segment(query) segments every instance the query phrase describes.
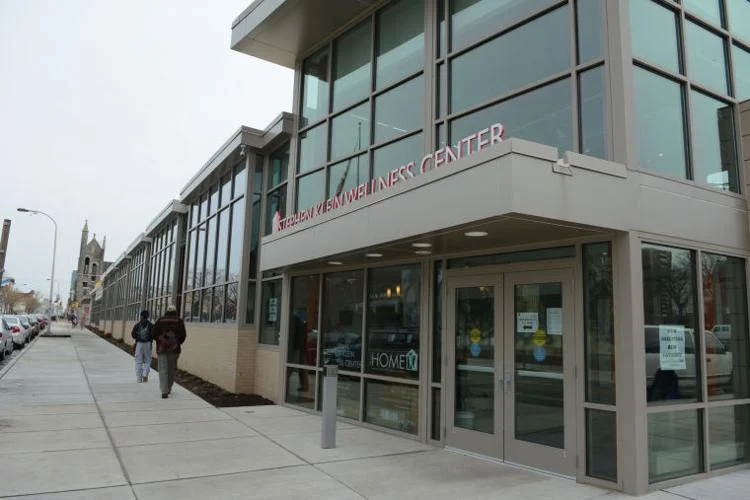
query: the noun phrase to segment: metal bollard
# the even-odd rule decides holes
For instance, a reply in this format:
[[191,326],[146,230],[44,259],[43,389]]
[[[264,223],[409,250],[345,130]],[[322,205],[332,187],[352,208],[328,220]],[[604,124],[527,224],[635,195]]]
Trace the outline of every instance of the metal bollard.
[[336,429],[337,407],[337,384],[338,368],[336,364],[326,364],[323,382],[322,421],[321,449],[330,449],[336,447]]

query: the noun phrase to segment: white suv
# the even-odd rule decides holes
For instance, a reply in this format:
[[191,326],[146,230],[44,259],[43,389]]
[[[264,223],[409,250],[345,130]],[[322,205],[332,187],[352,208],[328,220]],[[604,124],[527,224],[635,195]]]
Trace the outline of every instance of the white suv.
[[13,338],[10,327],[7,322],[4,318],[0,318],[0,362],[4,359],[6,355],[10,355],[14,349]]

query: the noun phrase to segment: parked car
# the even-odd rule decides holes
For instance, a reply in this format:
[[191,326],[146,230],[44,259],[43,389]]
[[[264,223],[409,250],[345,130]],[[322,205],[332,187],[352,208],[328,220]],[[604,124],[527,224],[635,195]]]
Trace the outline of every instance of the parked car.
[[2,317],[7,323],[10,328],[15,348],[21,348],[31,339],[31,329],[29,324],[23,322],[20,316],[16,315],[7,315]]
[[48,321],[44,315],[40,314],[37,314],[33,316],[35,316],[39,323],[40,328],[40,332],[45,330],[46,329],[48,325]]
[[38,322],[34,316],[35,315],[31,315],[27,314],[28,315],[22,315],[22,317],[26,319],[29,323],[31,327],[32,331],[32,338],[36,336],[39,332],[40,331],[40,327]]
[[4,359],[7,356],[11,354],[14,348],[13,338],[12,334],[11,329],[8,323],[4,318],[0,318],[0,361]]

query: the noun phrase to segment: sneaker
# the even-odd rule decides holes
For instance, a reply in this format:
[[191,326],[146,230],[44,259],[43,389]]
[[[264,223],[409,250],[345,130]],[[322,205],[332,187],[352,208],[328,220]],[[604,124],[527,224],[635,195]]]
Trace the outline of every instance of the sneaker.
[[147,383],[148,381],[148,376],[144,376],[142,380],[143,383]]
[[141,383],[143,382],[143,378],[139,376],[138,378],[137,376],[137,383]]
[[168,394],[166,393],[162,393],[161,397],[163,398],[161,399],[166,399],[168,398]]

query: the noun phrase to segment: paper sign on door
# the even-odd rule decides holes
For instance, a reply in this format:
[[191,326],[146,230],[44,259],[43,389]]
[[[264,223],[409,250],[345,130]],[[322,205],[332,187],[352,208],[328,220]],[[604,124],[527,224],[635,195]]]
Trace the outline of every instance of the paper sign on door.
[[659,325],[660,355],[660,369],[665,370],[682,370],[686,369],[685,345],[685,327],[680,325]]
[[562,308],[547,308],[546,312],[547,322],[547,334],[552,335],[563,335],[562,326]]
[[517,315],[517,333],[533,333],[537,331],[539,326],[538,312],[518,312]]

